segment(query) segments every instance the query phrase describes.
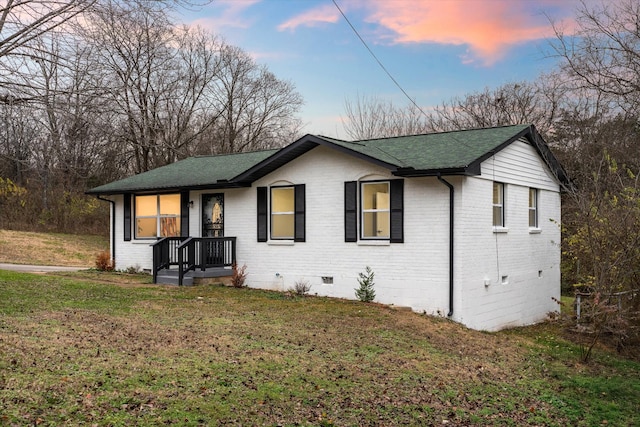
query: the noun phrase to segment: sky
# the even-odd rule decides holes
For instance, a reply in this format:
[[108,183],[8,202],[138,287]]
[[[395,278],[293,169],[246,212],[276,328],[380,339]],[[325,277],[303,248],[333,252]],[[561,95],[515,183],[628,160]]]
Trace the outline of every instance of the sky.
[[[549,42],[554,36],[550,20],[561,25],[568,34],[575,28],[575,10],[581,0],[334,0],[270,0],[213,0],[210,4],[182,15],[183,22],[190,25],[200,25],[251,54],[259,64],[265,64],[279,79],[291,81],[305,100],[300,114],[304,125],[303,132],[348,139],[343,127],[345,102],[364,97],[383,99],[401,107],[410,102],[360,40],[359,35],[397,83],[422,109],[426,110],[456,97],[513,82],[534,79],[542,72],[555,68],[557,59],[550,56]],[[346,15],[355,32],[339,11]],[[599,0],[585,0],[592,4]]]

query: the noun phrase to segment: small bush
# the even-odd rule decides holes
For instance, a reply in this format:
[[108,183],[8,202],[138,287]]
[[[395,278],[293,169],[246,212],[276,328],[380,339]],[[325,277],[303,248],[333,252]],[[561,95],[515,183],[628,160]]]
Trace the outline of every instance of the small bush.
[[139,264],[134,265],[136,266],[130,266],[126,268],[125,272],[128,274],[138,274],[141,272],[141,268]]
[[111,259],[109,251],[104,251],[100,252],[96,257],[95,262],[96,269],[100,271],[113,271],[115,267],[115,262]]
[[303,296],[307,294],[310,290],[311,286],[307,280],[301,279],[296,281],[293,287],[289,291],[299,296]]
[[247,268],[246,264],[239,268],[235,261],[232,265],[232,270],[233,272],[231,280],[232,285],[237,288],[241,288],[245,286],[245,282],[247,274],[245,269]]
[[374,273],[368,265],[366,268],[366,274],[361,272],[360,271],[358,281],[360,285],[355,291],[356,296],[360,301],[365,302],[370,302],[375,299],[374,282]]

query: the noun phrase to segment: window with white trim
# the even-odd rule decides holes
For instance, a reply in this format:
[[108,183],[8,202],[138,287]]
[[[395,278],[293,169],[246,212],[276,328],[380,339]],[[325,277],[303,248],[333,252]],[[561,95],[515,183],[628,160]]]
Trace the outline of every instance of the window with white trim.
[[163,195],[153,195],[135,196],[135,237],[141,239],[147,238],[168,237],[173,237],[180,236],[181,219],[181,207],[180,209],[181,198],[180,194],[167,194]]
[[505,227],[505,219],[504,196],[504,184],[497,182],[493,182],[493,227]]
[[534,188],[529,188],[529,205],[528,212],[529,224],[529,228],[538,228],[539,224],[538,219],[538,190]]
[[345,242],[367,242],[379,241],[393,243],[404,243],[404,179],[393,179],[381,181],[349,181],[344,183],[344,220]]
[[257,187],[257,242],[265,242],[279,240],[301,242],[305,242],[305,184],[296,184],[295,185],[264,187]]
[[293,185],[286,187],[271,187],[271,226],[270,228],[272,240],[285,239],[294,240],[295,226],[295,195]]
[[390,235],[390,185],[388,181],[383,182],[361,182],[361,239],[389,239]]

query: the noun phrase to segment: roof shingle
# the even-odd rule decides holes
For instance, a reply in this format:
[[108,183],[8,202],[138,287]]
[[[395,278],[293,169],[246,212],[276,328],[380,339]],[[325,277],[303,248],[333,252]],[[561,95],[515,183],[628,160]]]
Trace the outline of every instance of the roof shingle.
[[386,167],[398,176],[422,176],[440,174],[479,174],[481,162],[519,138],[526,138],[538,152],[560,181],[567,181],[566,174],[532,125],[514,125],[499,127],[374,139],[351,142],[322,136],[307,135],[279,150],[268,150],[255,152],[203,157],[193,157],[162,167],[89,190],[88,194],[110,194],[152,191],[173,191],[183,189],[226,188],[245,186],[319,145],[327,146]]

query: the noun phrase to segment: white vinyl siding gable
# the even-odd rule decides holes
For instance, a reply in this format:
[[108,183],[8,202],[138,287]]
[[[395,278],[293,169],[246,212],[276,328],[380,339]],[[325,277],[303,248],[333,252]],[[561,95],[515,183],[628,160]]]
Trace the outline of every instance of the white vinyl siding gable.
[[502,182],[506,184],[514,184],[526,187],[534,187],[540,190],[559,191],[559,184],[547,166],[542,160],[536,151],[529,143],[524,140],[518,140],[484,161],[481,165],[481,174],[480,178],[495,181]]

